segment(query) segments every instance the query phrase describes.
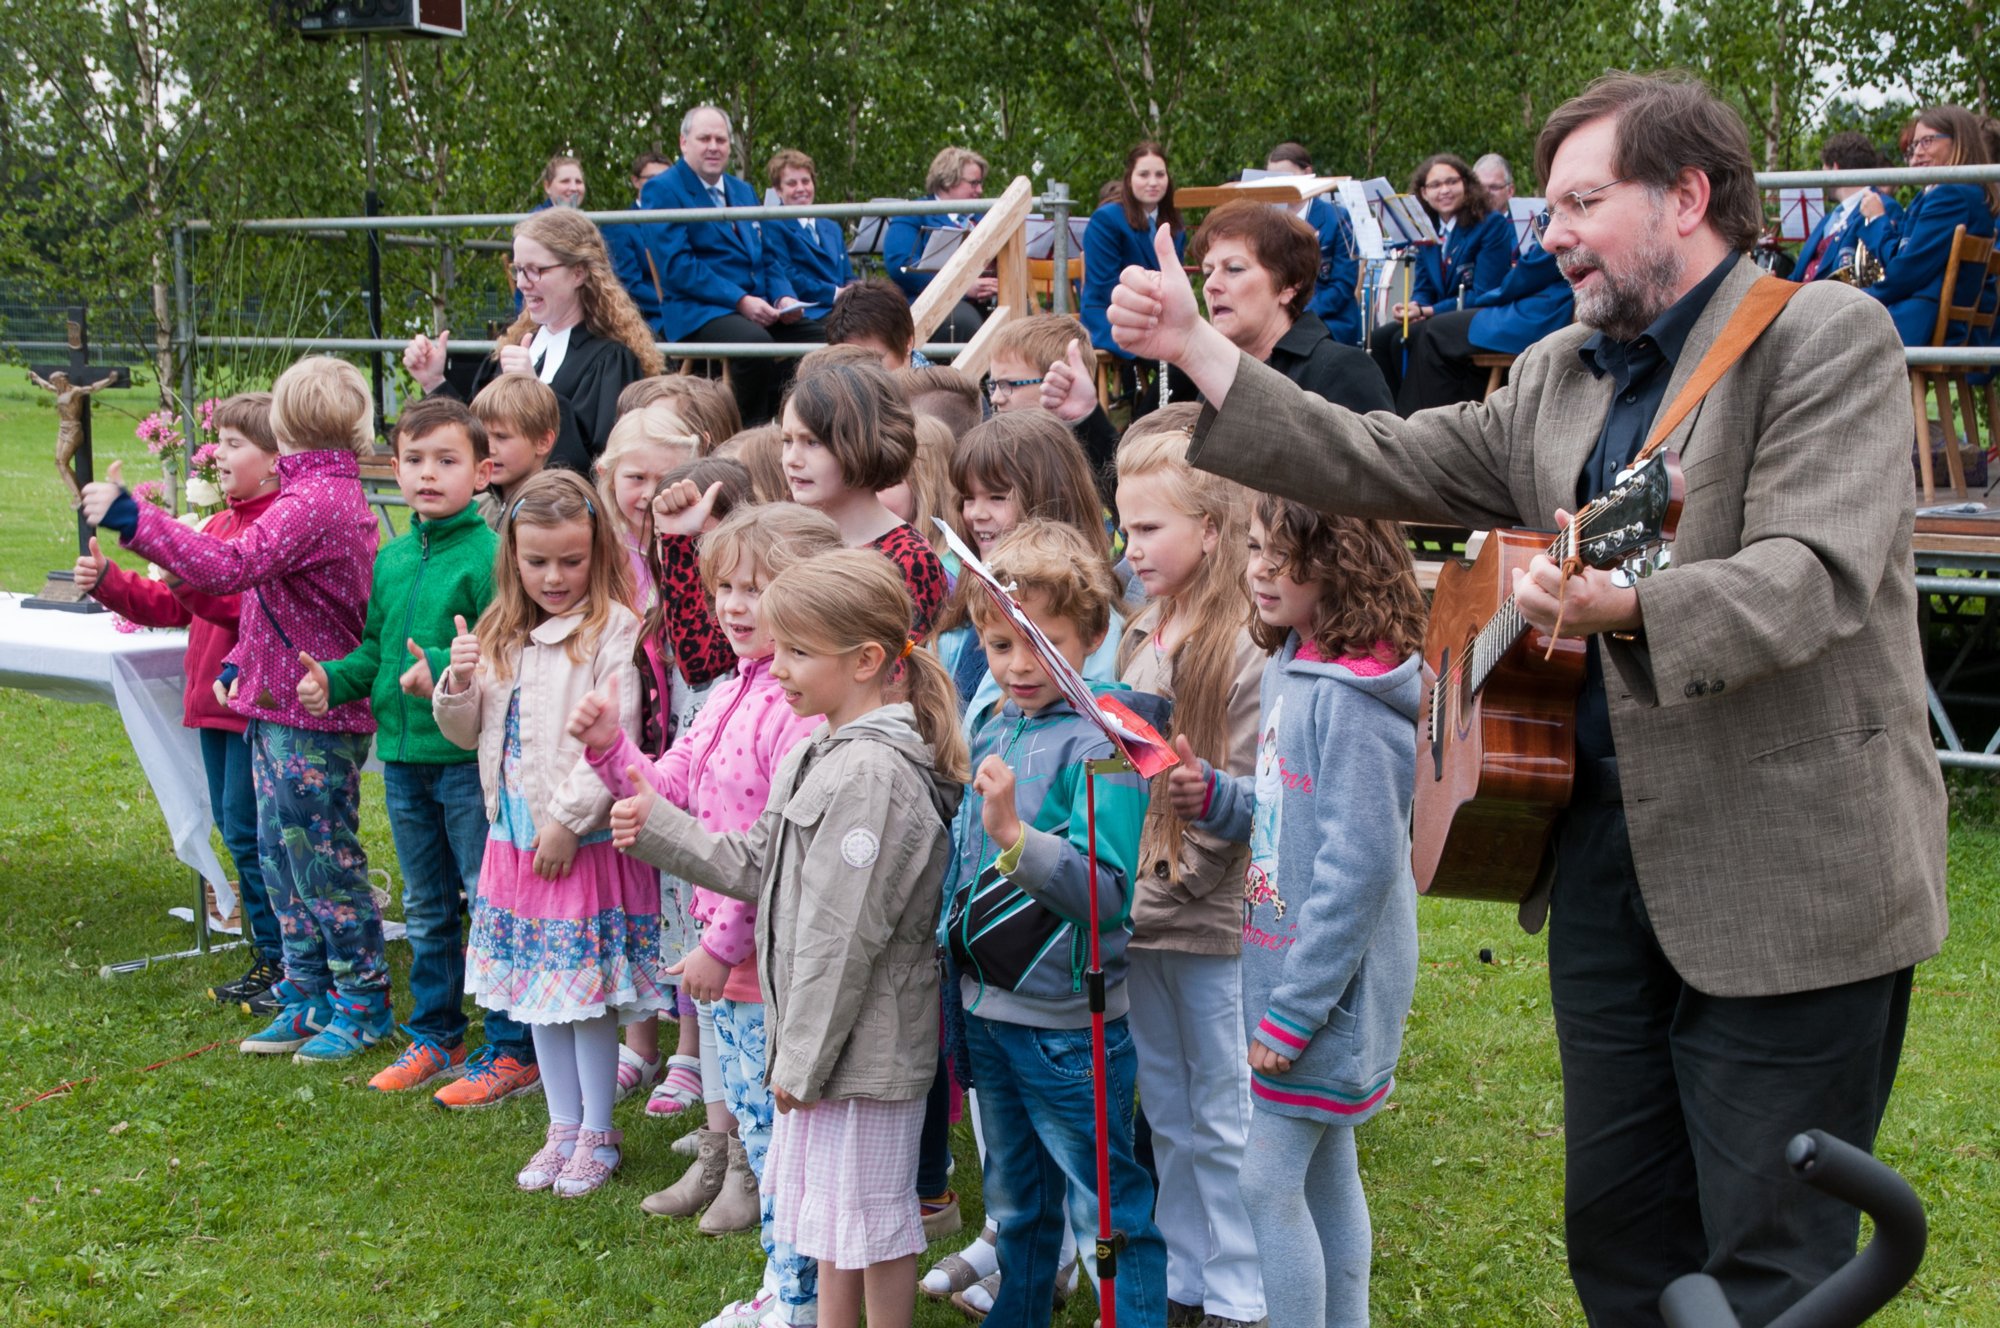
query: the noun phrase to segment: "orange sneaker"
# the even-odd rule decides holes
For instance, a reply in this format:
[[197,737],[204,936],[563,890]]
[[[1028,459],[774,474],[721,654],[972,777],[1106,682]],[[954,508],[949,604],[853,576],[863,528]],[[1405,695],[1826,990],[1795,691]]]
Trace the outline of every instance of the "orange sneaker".
[[509,1055],[501,1054],[490,1044],[477,1049],[465,1062],[463,1076],[432,1095],[435,1104],[448,1109],[475,1109],[493,1106],[511,1097],[540,1090],[541,1085],[538,1067]]
[[459,1074],[468,1057],[463,1044],[447,1049],[420,1035],[413,1034],[410,1044],[397,1059],[370,1079],[367,1087],[386,1093],[404,1092],[423,1087],[440,1079]]

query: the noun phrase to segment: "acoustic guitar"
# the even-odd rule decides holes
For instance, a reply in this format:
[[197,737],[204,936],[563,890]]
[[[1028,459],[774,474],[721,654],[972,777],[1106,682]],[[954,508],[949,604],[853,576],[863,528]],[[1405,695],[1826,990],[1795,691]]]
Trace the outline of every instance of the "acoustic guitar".
[[1625,473],[1608,493],[1581,508],[1568,528],[1550,542],[1545,531],[1492,530],[1474,561],[1446,564],[1437,583],[1424,649],[1428,685],[1418,723],[1418,765],[1412,829],[1413,870],[1420,893],[1518,904],[1534,887],[1552,825],[1572,796],[1576,699],[1585,679],[1587,646],[1581,638],[1551,638],[1523,621],[1511,590],[1513,572],[1543,552],[1560,564],[1616,570],[1620,577],[1642,576],[1667,565],[1684,492],[1677,454],[1662,451]]

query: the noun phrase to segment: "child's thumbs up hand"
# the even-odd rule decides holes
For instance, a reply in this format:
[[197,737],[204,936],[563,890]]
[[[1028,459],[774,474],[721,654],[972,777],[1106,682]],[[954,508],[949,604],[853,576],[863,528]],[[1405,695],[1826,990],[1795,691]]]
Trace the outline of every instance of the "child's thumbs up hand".
[[620,731],[621,708],[618,675],[614,673],[608,678],[605,690],[588,692],[579,700],[568,721],[567,731],[570,736],[582,742],[592,754],[600,756],[614,744]]
[[1196,820],[1208,809],[1210,776],[1204,762],[1196,755],[1185,735],[1177,735],[1173,740],[1173,748],[1179,758],[1179,764],[1171,768],[1167,775],[1169,803],[1175,815],[1184,820]]
[[297,693],[300,703],[309,714],[316,716],[324,715],[329,708],[329,682],[324,668],[307,653],[300,650],[299,659],[306,671],[297,685]]
[[406,647],[415,662],[400,676],[399,685],[406,694],[425,700],[431,699],[434,691],[435,681],[427,655],[414,639],[406,639]]
[[88,524],[92,526],[100,525],[111,507],[124,491],[122,480],[122,461],[114,460],[107,469],[105,479],[85,485],[82,491],[82,500],[80,509]]
[[1087,417],[1098,404],[1091,369],[1086,365],[1080,341],[1072,337],[1068,344],[1064,358],[1047,366],[1041,388],[1041,405],[1067,423],[1075,423]]
[[614,846],[621,850],[629,850],[636,841],[640,829],[646,821],[658,796],[654,789],[636,766],[627,766],[626,773],[635,791],[632,795],[614,803],[610,812],[610,824]]
[[88,542],[89,553],[78,558],[72,572],[73,584],[83,593],[92,593],[103,576],[109,560],[102,554],[97,538],[93,535]]
[[464,615],[454,615],[455,635],[450,648],[450,664],[446,672],[445,687],[446,692],[457,692],[465,690],[480,662],[481,652],[479,637],[467,627]]
[[653,499],[651,509],[656,535],[698,536],[711,514],[723,487],[719,480],[703,491],[690,480],[684,479],[662,489]]
[[1015,805],[1015,774],[999,757],[989,755],[981,764],[974,776],[973,789],[983,800],[981,813],[983,828],[1001,852],[1012,848],[1022,838],[1023,830]]

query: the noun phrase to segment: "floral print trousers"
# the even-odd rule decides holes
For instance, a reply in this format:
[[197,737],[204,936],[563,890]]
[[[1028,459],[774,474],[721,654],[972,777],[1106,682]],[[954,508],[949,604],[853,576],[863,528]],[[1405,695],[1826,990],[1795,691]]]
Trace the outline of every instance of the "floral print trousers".
[[365,853],[358,834],[360,774],[371,744],[370,735],[308,731],[265,721],[253,721],[249,726],[257,820],[259,862],[281,932],[286,978],[309,996],[335,991],[346,1001],[386,1008],[389,986],[380,912],[371,890]]

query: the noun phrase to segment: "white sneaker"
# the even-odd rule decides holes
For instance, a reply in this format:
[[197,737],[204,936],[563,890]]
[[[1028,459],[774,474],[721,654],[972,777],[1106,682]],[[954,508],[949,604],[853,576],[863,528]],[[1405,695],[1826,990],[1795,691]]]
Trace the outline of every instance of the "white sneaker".
[[617,1080],[614,1101],[623,1101],[637,1092],[650,1090],[660,1077],[664,1060],[647,1061],[627,1045],[620,1043],[618,1047]]
[[762,1291],[752,1299],[730,1303],[719,1315],[703,1324],[701,1328],[761,1328],[769,1314],[776,1323],[776,1294],[768,1291]]

